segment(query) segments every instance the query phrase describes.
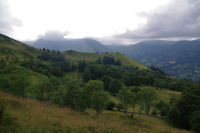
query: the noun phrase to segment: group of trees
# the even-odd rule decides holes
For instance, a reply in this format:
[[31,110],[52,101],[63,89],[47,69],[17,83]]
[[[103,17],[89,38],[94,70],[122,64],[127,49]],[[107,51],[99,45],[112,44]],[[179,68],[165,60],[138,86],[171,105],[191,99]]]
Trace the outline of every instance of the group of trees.
[[119,92],[118,94],[118,98],[121,102],[124,112],[127,112],[130,105],[134,110],[136,104],[137,104],[138,102],[142,109],[144,106],[146,114],[149,114],[150,112],[150,110],[153,106],[157,97],[157,95],[154,89],[150,88],[147,88],[141,89],[137,87],[130,87],[122,86],[122,87]]
[[63,54],[59,51],[51,50],[47,49],[43,48],[45,49],[41,49],[44,51],[38,56],[39,59],[47,61],[51,61],[55,62],[64,61],[65,59],[64,55],[61,55]]
[[200,131],[200,96],[200,86],[198,86],[196,87],[184,90],[181,97],[179,101],[176,102],[172,108],[169,113],[169,121],[176,126],[181,128],[192,129],[197,132],[199,133]]
[[104,56],[103,59],[99,58],[96,60],[96,63],[99,64],[112,65],[117,65],[121,66],[121,62],[120,59],[114,60],[116,59],[112,56]]
[[83,72],[83,80],[84,82],[88,82],[90,80],[100,80],[104,82],[104,86],[106,90],[112,93],[117,93],[122,84],[124,84],[127,86],[139,86],[143,85],[152,86],[159,88],[166,88],[171,90],[180,91],[192,86],[196,86],[194,85],[197,84],[190,80],[185,80],[173,79],[171,78],[159,71],[147,70],[141,70],[135,67],[128,67],[122,66],[120,67],[112,65],[108,65],[92,63],[87,63],[89,64],[84,65],[83,69],[80,70]]
[[20,63],[21,66],[25,67],[34,71],[37,72],[44,74],[48,76],[52,74],[53,75],[58,77],[62,77],[64,74],[64,73],[73,71],[77,69],[77,65],[71,62],[64,58],[64,55],[60,54],[62,53],[58,51],[54,51],[43,49],[43,52],[36,58],[32,57],[34,56],[29,56],[25,57],[25,59],[21,62]]

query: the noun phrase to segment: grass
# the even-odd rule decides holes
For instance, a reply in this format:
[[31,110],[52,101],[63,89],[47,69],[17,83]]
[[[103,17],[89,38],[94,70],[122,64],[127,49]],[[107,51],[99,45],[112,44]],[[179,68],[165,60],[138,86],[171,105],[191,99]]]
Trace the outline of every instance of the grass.
[[158,99],[161,100],[166,101],[164,102],[169,102],[172,97],[174,97],[178,98],[176,97],[180,98],[181,96],[181,92],[174,91],[168,90],[156,90],[156,91],[158,95]]
[[112,55],[116,58],[114,59],[118,59],[121,60],[122,64],[126,66],[133,66],[137,67],[142,70],[145,69],[149,69],[147,67],[143,65],[128,57],[120,53],[112,53]]
[[84,113],[80,113],[66,108],[62,108],[55,105],[51,105],[47,103],[40,102],[32,99],[16,97],[10,94],[5,93],[0,91],[0,96],[6,103],[7,107],[6,110],[11,117],[15,118],[15,121],[19,127],[20,132],[25,133],[36,133],[40,132],[53,133],[59,132],[57,133],[67,132],[84,133],[192,133],[192,132],[175,128],[174,128],[169,125],[163,120],[149,117],[145,116],[141,116],[135,115],[133,120],[129,115],[120,112],[104,111],[102,115],[96,116],[94,110],[88,110]]
[[169,102],[172,97],[178,97],[178,99],[181,95],[181,92],[175,91],[164,89],[158,89],[154,87],[150,86],[137,86],[142,89],[147,88],[151,88],[155,89],[158,97],[158,100],[162,100],[166,102]]
[[108,56],[112,56],[116,59],[115,60],[119,59],[121,61],[122,65],[127,66],[132,66],[137,67],[142,70],[144,69],[148,69],[147,67],[139,63],[124,55],[119,53],[111,53],[113,54],[107,53],[102,54],[94,53],[84,53],[73,51],[67,51],[63,53],[66,59],[67,59],[73,62],[77,62],[81,60],[91,61],[95,61],[99,58],[103,59],[103,57],[107,55]]

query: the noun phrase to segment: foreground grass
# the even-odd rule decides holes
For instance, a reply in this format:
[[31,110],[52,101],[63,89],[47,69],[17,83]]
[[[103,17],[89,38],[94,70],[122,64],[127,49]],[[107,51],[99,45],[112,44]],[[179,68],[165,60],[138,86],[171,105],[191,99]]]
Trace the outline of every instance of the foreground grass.
[[79,113],[75,111],[71,110],[67,108],[62,108],[55,105],[51,105],[47,103],[40,102],[32,99],[19,98],[3,92],[0,92],[0,96],[6,103],[7,106],[6,111],[12,118],[14,118],[19,128],[20,132],[25,133],[60,133],[64,132],[68,133],[72,132],[79,133],[134,133],[192,133],[192,132],[184,130],[177,129],[170,126],[165,121],[160,119],[143,116],[134,116],[134,119],[130,118],[128,114],[117,112],[105,111],[101,116],[96,116],[94,111],[88,110],[84,113]]

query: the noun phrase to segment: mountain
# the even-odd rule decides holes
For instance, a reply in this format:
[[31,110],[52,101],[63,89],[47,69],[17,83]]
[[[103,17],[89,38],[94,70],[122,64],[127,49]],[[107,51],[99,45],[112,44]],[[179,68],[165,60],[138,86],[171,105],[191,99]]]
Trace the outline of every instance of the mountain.
[[93,52],[101,53],[108,52],[108,49],[103,45],[99,42],[95,40],[91,39],[86,39],[88,38],[82,39],[68,39],[54,40],[42,38],[43,39],[39,39],[35,41],[24,42],[31,45],[37,48],[47,48],[53,50],[58,50],[62,51],[71,50],[82,52]]
[[200,40],[186,41],[185,40],[181,41],[168,41],[154,40],[152,41],[146,41],[140,42],[134,45],[124,46],[109,46],[107,47],[110,51],[115,52],[120,52],[141,63],[149,66],[153,65],[163,70],[168,74],[174,76],[178,78],[189,78],[195,80],[200,81]]
[[42,38],[35,41],[29,42],[25,42],[37,48],[47,48],[53,50],[61,50],[59,51],[73,50],[81,52],[103,53],[108,52],[120,52],[142,64],[150,66],[154,66],[159,68],[164,71],[168,74],[174,76],[178,78],[188,78],[196,81],[200,81],[200,60],[199,56],[200,50],[200,40],[188,41],[183,40],[181,41],[169,41],[159,40],[143,41],[133,45],[124,46],[116,45],[111,45],[106,46],[95,40],[91,39],[68,39],[54,40]]
[[[17,133],[26,132],[47,132],[52,133],[57,132],[61,133],[68,132],[74,133],[81,132],[96,133],[115,132],[115,133],[136,131],[147,132],[162,132],[166,129],[171,132],[186,132],[188,131],[178,129],[162,123],[167,122],[162,118],[166,117],[173,106],[168,102],[173,100],[172,104],[175,104],[176,99],[180,97],[182,91],[186,89],[195,87],[198,83],[188,80],[182,80],[174,78],[166,74],[162,71],[156,68],[150,68],[143,65],[120,53],[86,53],[69,50],[64,52],[46,49],[38,49],[8,37],[0,34],[0,119],[0,133],[13,132]],[[164,108],[153,109],[152,103],[153,102],[157,105],[164,105]],[[150,104],[145,104],[146,97],[154,100]],[[132,96],[140,97],[142,103],[136,101]],[[129,111],[136,111],[136,112],[123,113],[121,109]],[[122,102],[127,105],[127,107],[120,104]],[[123,102],[124,99],[130,103]]]

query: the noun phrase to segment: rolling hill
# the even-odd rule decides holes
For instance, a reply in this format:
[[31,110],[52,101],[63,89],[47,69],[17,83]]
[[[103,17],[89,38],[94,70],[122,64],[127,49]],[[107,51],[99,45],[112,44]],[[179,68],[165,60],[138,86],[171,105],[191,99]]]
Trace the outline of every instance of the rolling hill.
[[143,64],[150,66],[155,66],[163,70],[168,74],[174,76],[178,78],[187,78],[192,79],[198,81],[200,81],[200,57],[199,59],[200,53],[200,40],[188,41],[165,41],[156,40],[152,41],[148,41],[140,42],[134,45],[124,46],[108,46],[108,49],[110,49],[110,51],[123,53],[129,57]]

